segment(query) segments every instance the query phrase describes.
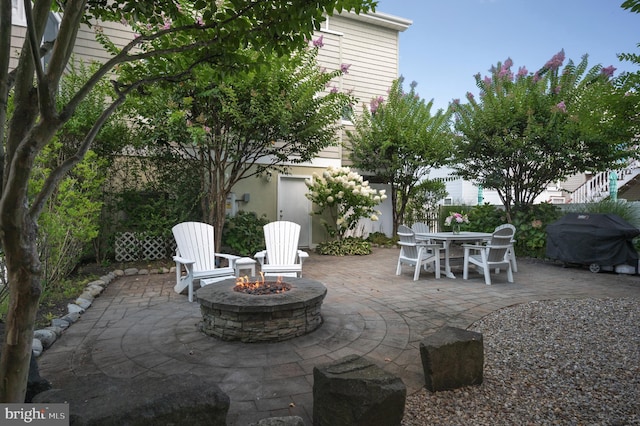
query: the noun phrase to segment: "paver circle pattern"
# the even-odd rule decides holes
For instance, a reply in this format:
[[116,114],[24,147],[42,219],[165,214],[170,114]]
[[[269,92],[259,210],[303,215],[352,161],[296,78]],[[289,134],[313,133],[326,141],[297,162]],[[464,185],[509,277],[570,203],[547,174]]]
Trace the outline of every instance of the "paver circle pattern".
[[198,302],[188,303],[186,296],[173,292],[174,274],[123,277],[114,281],[84,314],[39,359],[40,373],[56,387],[72,386],[75,377],[99,373],[122,379],[132,378],[195,375],[215,380],[232,401],[227,420],[229,425],[246,425],[267,417],[296,415],[311,425],[312,405],[313,367],[353,354],[365,356],[389,372],[400,376],[411,394],[425,386],[419,351],[420,340],[446,325],[464,328],[497,309],[534,300],[597,297],[640,297],[640,277],[631,275],[595,274],[581,268],[564,268],[547,262],[519,259],[519,272],[515,274],[515,284],[507,283],[504,273],[494,277],[493,286],[486,286],[481,274],[472,274],[470,280],[444,278],[437,280],[429,273],[423,271],[418,281],[412,281],[413,273],[408,268],[399,276],[395,276],[398,248],[377,248],[370,256],[330,257],[312,254],[303,267],[304,276],[327,285],[328,292],[322,307],[323,325],[312,333],[278,343],[245,343],[220,341],[199,331],[200,311]]

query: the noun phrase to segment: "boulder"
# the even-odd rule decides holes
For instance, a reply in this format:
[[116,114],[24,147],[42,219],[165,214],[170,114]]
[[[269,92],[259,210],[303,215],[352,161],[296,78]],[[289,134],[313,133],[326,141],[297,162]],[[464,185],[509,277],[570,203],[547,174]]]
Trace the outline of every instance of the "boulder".
[[70,425],[97,425],[102,426],[139,425],[182,425],[225,426],[230,399],[216,384],[202,377],[191,375],[180,375],[165,377],[147,377],[128,379],[119,379],[95,374],[77,378],[72,385],[64,389],[52,389],[37,395],[34,399],[33,403],[69,403]]
[[286,416],[284,417],[274,417],[262,419],[256,423],[253,423],[249,426],[306,426],[302,418],[298,416]]
[[385,371],[367,359],[356,355],[351,355],[325,365],[314,368],[313,403],[313,426],[385,426],[400,425],[403,416],[406,396],[406,387],[400,378]]
[[446,326],[426,338],[419,344],[425,379],[426,388],[433,392],[454,389],[472,385],[480,385],[483,380],[484,355],[483,348],[483,335],[479,333],[458,328]]

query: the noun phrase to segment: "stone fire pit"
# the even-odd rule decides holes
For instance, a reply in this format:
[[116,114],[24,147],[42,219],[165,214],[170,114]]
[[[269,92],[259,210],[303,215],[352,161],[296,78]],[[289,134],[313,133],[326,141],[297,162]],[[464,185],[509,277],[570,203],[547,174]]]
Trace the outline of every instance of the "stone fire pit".
[[197,299],[200,305],[203,318],[202,332],[226,341],[260,342],[285,340],[306,334],[318,328],[322,323],[321,306],[327,290],[323,283],[303,278],[286,277],[285,282],[290,286],[289,290],[279,294],[255,295],[234,291],[236,279],[229,279],[205,286],[197,291]]

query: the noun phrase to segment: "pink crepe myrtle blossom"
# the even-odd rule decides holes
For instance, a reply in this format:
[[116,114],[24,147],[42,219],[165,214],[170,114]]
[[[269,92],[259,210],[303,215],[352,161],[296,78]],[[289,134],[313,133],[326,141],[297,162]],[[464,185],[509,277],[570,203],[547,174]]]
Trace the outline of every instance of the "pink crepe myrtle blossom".
[[505,78],[509,80],[513,80],[513,74],[510,70],[509,68],[504,65],[503,65],[500,70],[498,74],[499,77],[501,78]]
[[557,104],[556,105],[557,109],[562,112],[565,113],[566,113],[566,106],[563,100]]
[[526,67],[522,66],[523,67],[519,67],[517,74],[517,77],[520,78],[525,77],[528,75],[528,71]]
[[204,24],[202,17],[197,17],[195,23],[199,26],[203,26]]
[[352,64],[346,64],[344,63],[340,65],[340,69],[343,74],[348,74],[348,71],[351,65]]
[[561,51],[557,53],[545,64],[545,68],[550,68],[548,69],[554,70],[559,69],[562,64],[563,63],[565,58],[565,53],[563,48]]
[[171,28],[172,23],[171,19],[167,19],[164,21],[164,25],[160,28],[163,30],[167,30]]
[[379,96],[379,97],[372,99],[370,103],[370,110],[371,114],[375,114],[375,113],[384,100],[382,96]]
[[319,37],[312,42],[314,48],[315,47],[322,48],[324,45],[323,39],[323,35],[320,35]]
[[611,65],[610,66],[603,68],[602,67],[601,73],[607,77],[613,77],[614,71],[615,73],[616,68]]
[[205,133],[210,134],[211,132],[211,127],[207,126],[204,126],[204,129]]
[[335,86],[333,86],[330,91],[330,93],[338,93],[338,88]]
[[484,79],[484,83],[486,86],[490,86],[492,84],[492,80],[489,76],[485,76]]
[[469,92],[466,93],[466,97],[469,101],[473,101],[474,100],[474,96],[473,93]]

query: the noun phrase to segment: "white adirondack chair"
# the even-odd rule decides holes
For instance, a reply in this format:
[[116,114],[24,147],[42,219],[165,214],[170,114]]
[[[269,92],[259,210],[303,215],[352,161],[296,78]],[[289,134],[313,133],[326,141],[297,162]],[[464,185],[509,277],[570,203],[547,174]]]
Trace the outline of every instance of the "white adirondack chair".
[[513,245],[515,244],[515,235],[516,229],[514,225],[510,224],[503,224],[495,228],[495,231],[497,231],[504,228],[509,228],[513,230],[514,236],[511,241],[512,244],[510,249],[508,251],[507,256],[511,263],[512,270],[513,272],[517,272],[518,271],[517,266],[517,262],[515,252]]
[[400,275],[402,271],[402,265],[405,264],[415,267],[413,279],[418,281],[421,267],[427,271],[430,264],[434,264],[435,279],[440,279],[440,251],[442,247],[438,244],[430,244],[416,240],[415,231],[404,225],[399,225],[397,233],[399,237],[400,252],[396,270],[396,275]]
[[488,244],[463,244],[464,254],[463,279],[468,279],[468,274],[469,264],[473,264],[484,276],[486,285],[491,285],[491,270],[492,268],[499,272],[500,268],[505,267],[507,271],[507,281],[513,283],[513,275],[511,259],[509,257],[509,252],[513,247],[512,241],[514,234],[514,228],[510,227],[504,227],[495,230]]
[[255,258],[260,262],[261,270],[265,276],[279,276],[302,277],[302,262],[309,256],[307,252],[298,249],[298,245],[300,232],[300,225],[287,221],[276,221],[267,224],[263,227],[265,240],[266,249],[255,254]]
[[[174,289],[177,293],[181,293],[188,288],[188,301],[193,302],[194,280],[200,280],[200,285],[209,284],[229,278],[235,278],[235,262],[239,257],[234,255],[215,253],[214,227],[208,224],[197,222],[183,222],[173,227],[172,232],[177,244],[176,255],[172,258],[176,263],[176,284]],[[217,267],[217,263],[221,257],[229,260],[229,267]]]

